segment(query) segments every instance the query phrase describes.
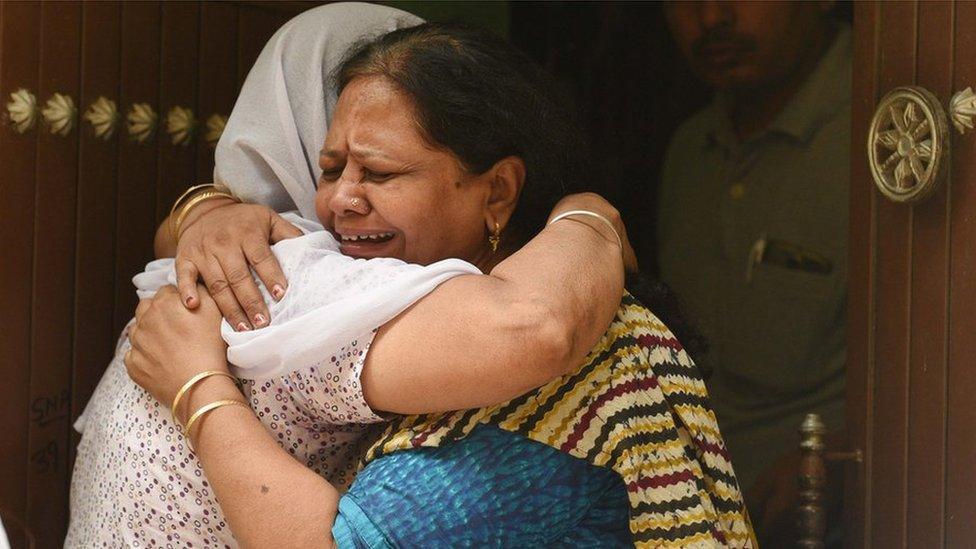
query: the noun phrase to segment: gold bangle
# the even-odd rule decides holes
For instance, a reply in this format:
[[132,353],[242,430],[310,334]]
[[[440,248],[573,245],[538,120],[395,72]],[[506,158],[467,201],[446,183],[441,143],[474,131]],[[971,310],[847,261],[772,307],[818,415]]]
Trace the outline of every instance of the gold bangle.
[[192,209],[201,203],[207,200],[220,197],[238,201],[238,199],[231,194],[219,191],[204,191],[191,197],[181,208],[173,223],[172,228],[174,239],[178,242],[181,232],[182,225],[188,215]]
[[185,438],[190,442],[191,430],[195,423],[206,414],[211,411],[224,406],[237,405],[250,409],[250,406],[241,400],[233,399],[225,399],[212,402],[202,406],[194,412],[188,420],[184,432]]
[[175,217],[174,214],[192,194],[200,190],[206,188],[216,188],[215,184],[202,184],[198,185],[192,186],[182,193],[174,202],[171,208],[168,216],[170,233],[172,234],[175,240],[176,235],[173,222]]
[[207,184],[203,184],[192,186],[185,191],[175,200],[170,212],[170,217],[181,206],[183,201],[187,199],[192,194],[201,189],[210,187],[216,190],[221,190],[216,188],[216,184],[208,183]]
[[205,378],[217,375],[228,377],[237,383],[237,378],[226,372],[211,370],[207,370],[199,373],[193,376],[183,384],[175,396],[171,408],[171,412],[174,423],[180,424],[176,416],[178,406],[185,393],[196,384]]

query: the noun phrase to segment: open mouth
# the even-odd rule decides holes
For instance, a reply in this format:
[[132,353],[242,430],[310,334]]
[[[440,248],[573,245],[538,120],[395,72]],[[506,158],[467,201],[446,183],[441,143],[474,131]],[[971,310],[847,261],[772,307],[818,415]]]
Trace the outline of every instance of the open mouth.
[[391,232],[387,232],[385,233],[351,235],[339,235],[341,244],[377,244],[387,242],[395,236],[395,233]]
[[395,245],[391,243],[396,239],[398,232],[383,232],[353,233],[336,233],[340,248],[340,252],[350,257],[366,259],[380,257],[391,257],[394,251]]

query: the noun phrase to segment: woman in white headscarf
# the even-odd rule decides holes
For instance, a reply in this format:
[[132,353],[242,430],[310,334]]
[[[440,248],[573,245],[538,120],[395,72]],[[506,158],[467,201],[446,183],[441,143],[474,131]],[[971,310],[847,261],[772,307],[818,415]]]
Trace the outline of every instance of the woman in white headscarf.
[[[243,380],[250,407],[293,457],[338,488],[348,485],[364,446],[367,423],[382,421],[371,409],[400,412],[445,410],[500,402],[540,385],[578,363],[607,327],[622,291],[621,247],[611,234],[623,230],[610,207],[592,195],[564,201],[559,212],[580,204],[602,211],[618,225],[609,232],[599,223],[562,223],[544,232],[533,249],[515,254],[489,276],[479,276],[440,295],[453,317],[429,303],[399,317],[399,340],[417,341],[416,326],[424,327],[423,340],[436,353],[395,353],[397,361],[375,361],[372,379],[384,379],[367,406],[359,378],[374,331],[449,278],[481,272],[463,261],[448,260],[422,267],[391,260],[356,261],[335,253],[336,240],[313,221],[317,158],[334,98],[322,89],[332,66],[351,43],[417,20],[399,11],[363,4],[323,6],[299,16],[276,33],[251,72],[218,150],[216,178],[238,197],[284,209],[296,207],[306,218],[291,214],[280,216],[264,206],[211,202],[184,226],[181,248],[198,232],[206,235],[224,212],[243,212],[279,228],[278,236],[297,236],[275,246],[276,258],[294,278],[287,294],[278,293],[273,282],[258,290],[273,319],[255,323],[263,330],[235,330],[226,321],[221,329],[236,376]],[[170,544],[235,544],[222,511],[175,418],[171,422],[163,404],[125,378],[123,359],[131,345],[123,336],[115,357],[77,427],[84,432],[72,481],[71,522],[66,546]],[[172,259],[152,263],[134,280],[143,298],[176,279]],[[190,356],[187,367],[215,358],[205,347],[192,345],[193,331],[183,338]],[[201,379],[184,400],[191,404],[205,392],[214,375]],[[193,305],[207,307],[210,299],[195,292]],[[238,448],[232,455],[246,462],[251,448]],[[217,257],[218,270],[227,263],[204,246],[202,253]],[[471,369],[459,377],[453,365],[461,363]],[[451,391],[430,391],[449,379]],[[134,359],[153,358],[147,346]],[[594,263],[579,277],[579,264]],[[464,295],[465,309],[457,311],[458,298]],[[294,225],[313,232],[302,237]]]

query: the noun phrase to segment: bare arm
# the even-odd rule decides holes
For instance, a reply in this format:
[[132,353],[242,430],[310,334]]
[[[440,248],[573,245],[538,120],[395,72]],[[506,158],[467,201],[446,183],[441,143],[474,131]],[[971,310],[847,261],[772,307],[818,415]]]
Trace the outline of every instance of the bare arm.
[[[235,538],[245,547],[313,547],[332,546],[331,527],[336,515],[339,494],[330,484],[281,449],[249,407],[226,406],[212,411],[195,423],[190,434],[194,449],[219,500]],[[227,372],[226,346],[215,327],[222,317],[215,303],[201,287],[201,304],[194,310],[185,308],[176,289],[166,285],[154,298],[141,301],[136,311],[136,322],[129,332],[132,348],[124,359],[131,378],[167,407],[183,383],[198,372],[209,370]],[[209,403],[225,399],[245,400],[230,378],[216,376],[203,380],[190,390],[175,412],[184,425],[190,413]]]
[[[339,495],[336,489],[323,478],[297,461],[279,446],[250,409],[238,406],[227,406],[211,412],[193,427],[192,439],[195,451],[213,488],[233,534],[242,547],[269,547],[310,548],[335,547],[331,529],[337,514]],[[223,399],[242,399],[241,394],[229,379],[221,377],[207,379],[192,392],[186,410],[194,410],[207,403]],[[186,416],[184,412],[181,416],[185,423]]]
[[[403,402],[454,402],[466,398],[500,402],[503,391],[518,394],[559,373],[548,361],[568,361],[588,351],[587,337],[599,338],[616,308],[622,285],[622,264],[616,241],[582,223],[560,222],[546,229],[522,251],[498,265],[490,276],[463,277],[441,287],[395,322],[374,345],[381,352],[394,351],[393,345],[404,345],[391,359],[369,369],[373,374],[387,371],[392,375],[378,382],[381,392],[399,388],[407,395]],[[336,547],[331,530],[337,515],[339,494],[329,483],[282,450],[249,408],[227,405],[209,413],[196,423],[191,434],[194,449],[214,490],[236,539],[245,547]],[[186,310],[175,288],[163,287],[154,299],[141,302],[136,312],[137,322],[129,334],[134,348],[125,361],[131,377],[163,403],[169,403],[184,380],[203,370],[226,371],[225,346],[215,327],[221,317],[215,302],[203,291],[198,309]],[[188,413],[218,399],[244,399],[230,379],[213,376],[196,385],[176,412],[185,425]],[[617,297],[594,307],[587,306],[587,294],[603,276]],[[565,267],[577,258],[616,266],[590,272],[586,261],[581,261],[580,271]],[[587,326],[578,339],[559,328],[561,318],[577,319],[566,326]],[[383,368],[404,364],[403,360],[413,360],[423,371],[400,382],[400,377],[411,368]],[[563,301],[546,298],[566,290],[577,297]],[[440,358],[428,367],[429,355],[417,351],[426,347]],[[539,355],[520,351],[540,344]],[[482,331],[493,328],[504,329],[504,334]],[[429,338],[427,329],[442,335]],[[450,378],[452,365],[460,369]],[[479,353],[481,345],[493,350]],[[450,387],[450,391],[430,389]]]
[[[520,250],[496,266],[488,276],[464,276],[449,281],[382,328],[373,342],[362,377],[366,401],[376,410],[399,413],[422,413],[483,406],[505,401],[541,385],[579,365],[612,320],[623,291],[623,256],[637,269],[618,212],[598,195],[580,194],[565,197],[552,214],[571,209],[590,209],[612,220],[625,243],[623,252],[609,228],[592,218],[574,218],[552,224]],[[236,303],[241,295],[247,311],[267,310],[250,276],[245,258],[271,258],[263,264],[280,274],[268,243],[275,235],[276,214],[263,206],[231,203],[217,198],[197,205],[185,222],[176,263],[181,295],[200,301],[194,284],[200,271],[221,311],[233,325],[247,318]],[[165,223],[156,234],[157,254],[171,251],[174,244]],[[281,274],[264,277],[285,280]],[[451,391],[439,390],[450,385]]]
[[[487,276],[464,276],[452,279],[380,329],[367,356],[362,381],[367,403],[375,410],[405,414],[424,413],[479,407],[503,402],[542,385],[578,366],[607,329],[617,310],[623,290],[624,268],[616,238],[606,226],[591,218],[575,218],[550,225],[520,250],[502,262]],[[626,237],[616,211],[596,195],[577,195],[588,202],[572,202],[556,209],[553,214],[585,205],[615,220],[622,237]]]
[[[376,341],[363,379],[378,410],[427,411],[501,402],[545,382],[578,362],[605,330],[619,302],[623,283],[621,251],[614,238],[596,223],[562,221],[547,228],[523,249],[498,265],[489,276],[461,277],[441,287],[383,329]],[[339,493],[333,487],[282,450],[250,410],[229,405],[205,415],[192,432],[195,450],[220,501],[234,535],[245,546],[335,546],[330,532],[337,513]],[[202,370],[226,370],[225,345],[215,328],[221,318],[215,302],[203,291],[197,310],[187,310],[175,288],[163,287],[154,299],[141,301],[130,336],[134,348],[125,361],[131,377],[163,403],[169,403],[182,383]],[[192,391],[177,413],[185,422],[188,412],[212,401],[242,397],[228,379],[216,377],[206,379]],[[247,447],[247,452],[228,451]]]

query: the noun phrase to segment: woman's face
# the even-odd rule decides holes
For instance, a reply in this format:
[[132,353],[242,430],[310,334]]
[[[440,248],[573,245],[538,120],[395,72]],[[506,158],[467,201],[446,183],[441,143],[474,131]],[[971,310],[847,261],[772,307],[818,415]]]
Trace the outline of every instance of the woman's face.
[[321,176],[316,197],[316,211],[323,225],[335,235],[344,254],[358,258],[393,257],[412,263],[427,264],[450,257],[465,259],[483,268],[491,256],[487,244],[489,177],[467,174],[456,156],[449,151],[431,146],[423,137],[415,119],[412,102],[383,77],[361,77],[350,82],[341,94],[320,157]]

